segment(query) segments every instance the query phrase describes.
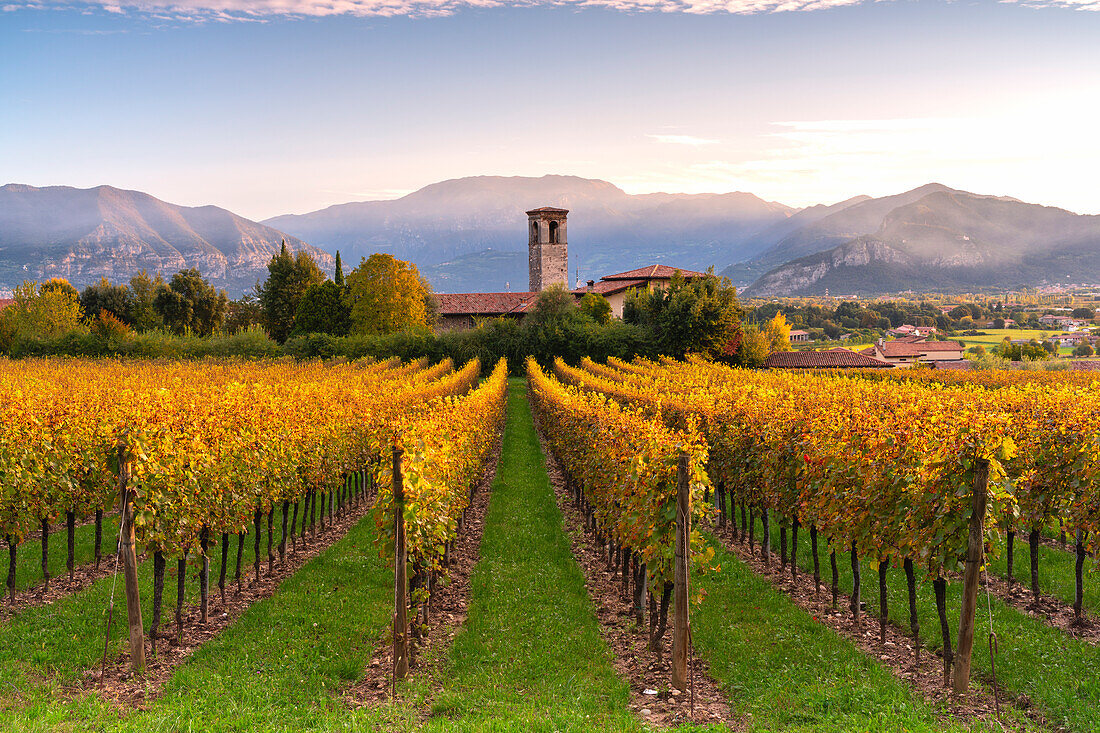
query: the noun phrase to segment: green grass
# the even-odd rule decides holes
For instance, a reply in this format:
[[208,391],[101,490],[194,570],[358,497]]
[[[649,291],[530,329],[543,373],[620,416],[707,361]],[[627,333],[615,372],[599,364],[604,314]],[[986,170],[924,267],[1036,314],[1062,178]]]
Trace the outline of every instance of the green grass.
[[[1043,594],[1052,596],[1073,605],[1075,593],[1075,550],[1072,539],[1065,550],[1040,544],[1039,549],[1039,586]],[[1085,610],[1100,614],[1100,574],[1093,559],[1086,557],[1083,576],[1083,606]],[[1030,589],[1030,553],[1027,534],[1017,534],[1014,544],[1014,555],[1013,576],[1023,589]],[[996,554],[989,566],[992,571],[1007,578],[1007,555],[1005,543],[1002,541]],[[1052,535],[1057,538],[1057,530]]]
[[[35,528],[18,548],[16,567],[16,589],[22,590],[40,585],[42,581],[41,558],[41,531]],[[48,565],[52,584],[54,579],[67,584],[67,531],[62,517],[61,522],[51,525],[48,549]],[[74,528],[74,566],[94,561],[94,522]],[[118,533],[118,518],[117,514],[104,517],[102,525],[101,556],[102,563],[109,564],[113,559]],[[3,564],[1,590],[6,589],[7,558],[5,553]]]
[[[126,612],[121,570],[116,578],[108,575],[82,590],[59,599],[51,605],[27,608],[0,624],[0,729],[51,729],[67,716],[82,717],[101,715],[104,706],[92,696],[84,696],[69,705],[58,705],[63,689],[79,685],[82,672],[98,665],[104,649],[104,635],[113,584],[115,607],[109,654],[111,658],[126,654]],[[152,619],[152,563],[147,561],[139,565],[138,572],[143,611],[142,618],[147,633]],[[175,583],[175,562],[169,562],[166,570],[162,628],[174,629]],[[198,599],[197,575],[199,564],[190,561],[185,598],[188,603]],[[212,542],[211,595],[218,593],[215,586],[220,557],[220,550]],[[250,536],[246,541],[241,576],[247,579],[253,554]],[[236,543],[231,539],[228,578],[232,578]],[[266,533],[262,536],[261,555],[266,557]],[[113,549],[114,540],[112,535],[103,545]],[[104,557],[104,562],[113,562],[113,554]],[[281,529],[276,521],[276,543]],[[232,580],[227,583],[227,591],[232,592]],[[39,543],[30,543],[36,551]]]
[[819,622],[730,553],[714,542],[721,571],[698,578],[697,585],[706,595],[692,618],[694,640],[712,673],[730,695],[736,711],[744,716],[753,731],[907,731],[960,730],[959,726],[937,718],[944,712],[931,706],[885,667]]
[[472,575],[470,607],[466,625],[457,636],[444,675],[444,688],[433,704],[428,730],[521,730],[525,731],[640,730],[642,725],[628,712],[629,689],[612,668],[610,653],[601,638],[592,603],[566,537],[532,421],[522,379],[510,382],[506,431],[481,547],[481,558]]
[[[1043,711],[1049,724],[1072,731],[1100,731],[1100,648],[1072,638],[1060,631],[1009,606],[996,598],[990,598],[989,604],[993,617],[993,628],[999,640],[999,653],[996,659],[997,678],[1002,691],[1014,698],[1026,694],[1035,706]],[[977,619],[971,672],[977,679],[988,679],[991,673],[988,637],[990,630],[986,596],[981,594]],[[922,639],[934,649],[942,648],[942,643],[932,587],[929,580],[918,586],[918,613]],[[908,604],[904,573],[897,567],[888,572],[887,596],[889,617],[908,629]],[[864,559],[861,568],[861,596],[872,618],[867,623],[877,625],[878,594],[877,587],[877,563]],[[962,583],[949,581],[947,589],[948,616],[953,640],[958,633]],[[842,593],[850,592],[852,582],[848,554],[837,552]],[[799,566],[805,571],[813,571],[807,532],[800,532]],[[823,543],[820,549],[824,576],[828,576],[828,549]],[[773,521],[773,551],[778,552],[778,521]],[[758,520],[757,538],[763,534]]]

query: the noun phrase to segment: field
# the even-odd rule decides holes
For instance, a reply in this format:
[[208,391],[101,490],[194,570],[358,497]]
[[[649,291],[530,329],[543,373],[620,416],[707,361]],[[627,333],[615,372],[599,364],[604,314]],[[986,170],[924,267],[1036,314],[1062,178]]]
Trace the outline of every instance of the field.
[[[1100,659],[1097,654],[1100,583],[1074,561],[1094,548],[1091,531],[1075,554],[1075,534],[1100,518],[1090,490],[1052,482],[1075,498],[1042,507],[1019,486],[1011,497],[1000,486],[1033,464],[1092,478],[1093,459],[1073,451],[1097,430],[1090,401],[1068,399],[1079,385],[1045,386],[1051,397],[1036,407],[1064,423],[1062,448],[1027,439],[1031,424],[1008,417],[1022,388],[983,382],[981,389],[891,388],[888,378],[817,386],[818,377],[758,375],[697,363],[528,366],[527,380],[487,368],[390,362],[371,365],[227,365],[184,378],[169,366],[132,367],[93,362],[27,362],[2,365],[10,391],[0,399],[0,520],[14,550],[9,604],[0,615],[0,730],[604,730],[897,731],[1100,730]],[[965,694],[944,691],[944,627],[958,641],[968,577],[949,557],[966,557],[972,472],[938,468],[944,450],[991,459],[989,549]],[[892,475],[868,468],[897,458],[897,445],[870,439],[889,422],[799,419],[888,402],[892,393],[920,406],[903,423],[938,425],[929,455],[905,454],[922,468],[896,474],[923,485],[909,500],[946,518],[935,538],[894,515],[891,489],[852,494],[845,489],[860,482],[869,490]],[[125,598],[131,587],[115,560],[121,467],[130,493],[121,518],[136,517],[134,590],[140,598],[146,670],[136,674]],[[677,500],[688,497],[691,589],[687,684],[678,690]],[[411,659],[408,676],[394,680],[402,647],[394,642],[395,556],[405,556]],[[814,438],[797,447],[798,463],[785,463],[789,425]],[[117,382],[131,386],[130,403],[103,406]],[[158,581],[167,611],[160,631],[151,628]],[[1007,585],[1006,530],[1014,531],[1014,586]],[[41,520],[47,521],[49,586],[43,584]],[[929,546],[910,584],[902,560]],[[762,390],[789,390],[791,401],[752,402]],[[800,493],[788,493],[783,466],[798,466]],[[1028,530],[1035,527],[1036,577],[1032,588]],[[1017,523],[994,520],[1007,505],[1016,506]],[[970,416],[981,414],[987,426],[972,433]],[[843,463],[856,454],[876,457],[871,463]],[[73,579],[68,578],[70,511]],[[1061,544],[1058,516],[1070,532]],[[40,387],[47,372],[57,389]]]
[[[1065,332],[1057,329],[1044,330],[1026,329],[1002,329],[984,328],[979,330],[986,334],[981,336],[961,336],[957,339],[964,342],[968,348],[978,345],[982,345],[988,350],[998,345],[1007,337],[1013,340],[1023,339],[1028,340],[1035,339],[1041,343],[1045,338]],[[1058,354],[1064,356],[1072,355],[1073,347],[1060,347]]]

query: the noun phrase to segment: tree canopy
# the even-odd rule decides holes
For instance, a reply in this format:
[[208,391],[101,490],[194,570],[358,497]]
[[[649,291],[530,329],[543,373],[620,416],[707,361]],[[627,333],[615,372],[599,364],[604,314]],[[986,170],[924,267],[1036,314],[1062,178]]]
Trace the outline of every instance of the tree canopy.
[[652,332],[660,352],[679,358],[688,353],[698,353],[716,358],[727,352],[731,341],[738,339],[741,325],[742,312],[735,289],[727,278],[719,278],[709,271],[706,276],[689,280],[675,273],[667,289],[658,288],[635,290],[628,294],[624,309],[624,321],[639,324]]
[[432,298],[430,287],[420,274],[416,266],[387,254],[373,254],[347,275],[346,280],[350,305],[350,328],[353,333],[366,334],[385,334],[430,324],[430,310],[428,300]]
[[295,315],[295,334],[316,333],[323,333],[339,336],[347,335],[349,327],[349,310],[347,306],[343,287],[332,281],[327,281],[319,284],[312,285],[302,297]]
[[184,333],[188,330],[200,336],[210,335],[222,325],[225,314],[228,298],[224,290],[219,291],[205,281],[197,269],[191,268],[177,272],[168,284],[159,288],[154,300],[154,305],[163,318],[165,326],[177,333]]
[[272,258],[268,265],[269,274],[265,282],[257,287],[257,294],[270,335],[279,342],[284,341],[295,327],[295,317],[301,299],[312,285],[319,285],[327,279],[325,274],[307,252],[301,251],[292,256],[283,242],[280,252]]

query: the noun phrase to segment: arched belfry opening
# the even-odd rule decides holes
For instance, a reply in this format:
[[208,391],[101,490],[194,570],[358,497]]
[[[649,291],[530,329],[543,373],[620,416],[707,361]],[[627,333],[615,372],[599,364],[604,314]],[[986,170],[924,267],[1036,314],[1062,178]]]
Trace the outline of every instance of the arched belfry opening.
[[529,218],[529,283],[531,291],[538,292],[555,283],[560,283],[568,287],[568,261],[566,223],[568,210],[550,207],[543,207],[526,212]]

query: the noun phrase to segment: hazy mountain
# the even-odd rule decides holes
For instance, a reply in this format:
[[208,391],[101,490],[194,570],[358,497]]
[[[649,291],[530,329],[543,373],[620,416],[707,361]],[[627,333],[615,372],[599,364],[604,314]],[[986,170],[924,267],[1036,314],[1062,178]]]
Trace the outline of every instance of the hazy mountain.
[[124,281],[143,268],[169,276],[181,268],[196,267],[211,281],[237,295],[267,275],[266,265],[284,239],[291,250],[308,250],[325,270],[333,271],[334,257],[276,229],[243,218],[216,206],[186,207],[170,204],[144,193],[102,186],[86,190],[60,186],[40,188],[12,183],[0,188],[0,287],[11,288],[26,279],[38,280],[63,276],[79,288],[104,276],[115,282]]
[[885,293],[907,290],[972,291],[1056,282],[1100,282],[1100,216],[1083,216],[1061,209],[1025,203],[1011,198],[979,195],[934,185],[916,189],[927,193],[907,202],[913,192],[890,198],[895,205],[887,210],[884,199],[869,201],[822,220],[791,235],[779,244],[826,240],[840,229],[834,221],[858,212],[847,220],[854,226],[868,224],[871,210],[880,217],[873,230],[826,250],[799,257],[769,271],[744,292],[751,297],[810,294]]
[[[342,204],[307,214],[275,217],[264,222],[332,251],[340,249],[346,263],[353,265],[362,257],[381,250],[411,260],[427,272],[438,290],[503,291],[507,280],[515,291],[527,288],[525,264],[520,284],[514,281],[514,272],[496,272],[492,265],[505,253],[527,254],[526,210],[547,205],[571,209],[568,228],[570,280],[579,273],[582,280],[659,262],[695,269],[724,265],[754,256],[775,240],[760,242],[751,238],[758,232],[788,219],[796,210],[746,193],[630,195],[606,181],[551,175],[538,178],[481,176],[435,183],[396,200]],[[433,266],[449,263],[442,271]],[[446,279],[434,274],[446,271]]]

